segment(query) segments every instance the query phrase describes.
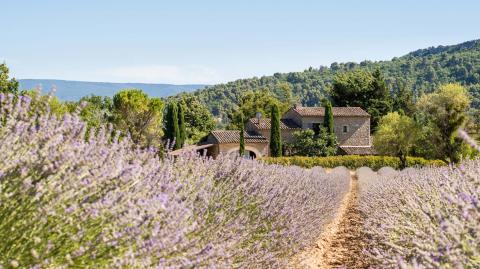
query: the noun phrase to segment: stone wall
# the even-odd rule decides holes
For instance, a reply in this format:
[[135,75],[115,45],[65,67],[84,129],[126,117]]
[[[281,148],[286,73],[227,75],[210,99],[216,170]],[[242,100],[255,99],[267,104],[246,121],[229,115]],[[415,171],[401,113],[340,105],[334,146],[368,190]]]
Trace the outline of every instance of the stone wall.
[[[340,146],[370,146],[370,117],[352,116],[344,116],[338,117],[337,115],[334,119],[334,130],[338,140]],[[322,125],[324,121],[324,117],[303,117],[301,123],[302,129],[312,129],[315,123]],[[343,126],[347,126],[347,133],[343,132]]]
[[[255,125],[250,122],[247,122],[246,127],[246,131],[250,132],[254,132],[260,134],[266,138],[268,141],[270,138],[270,130],[266,130],[262,129],[262,130],[257,129]],[[300,131],[298,130],[294,130],[288,129],[290,130],[281,130],[282,142],[286,142],[288,143],[293,142],[293,133],[296,131]]]
[[[268,156],[269,148],[269,144],[267,143],[250,143],[246,142],[245,145],[245,150],[251,151],[255,153],[257,158],[262,157]],[[229,154],[234,153],[239,151],[239,144],[237,143],[223,143],[221,144],[217,144],[218,148],[219,149],[218,153],[222,154]],[[218,156],[218,154],[216,156],[212,156],[214,157]]]

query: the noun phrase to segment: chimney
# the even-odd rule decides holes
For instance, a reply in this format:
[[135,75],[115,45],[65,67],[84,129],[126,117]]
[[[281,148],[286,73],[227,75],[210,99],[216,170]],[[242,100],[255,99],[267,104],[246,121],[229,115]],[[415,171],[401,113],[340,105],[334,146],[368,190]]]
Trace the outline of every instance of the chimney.
[[262,118],[262,113],[260,112],[256,112],[255,116],[257,120],[257,124],[261,123],[260,122],[261,116]]

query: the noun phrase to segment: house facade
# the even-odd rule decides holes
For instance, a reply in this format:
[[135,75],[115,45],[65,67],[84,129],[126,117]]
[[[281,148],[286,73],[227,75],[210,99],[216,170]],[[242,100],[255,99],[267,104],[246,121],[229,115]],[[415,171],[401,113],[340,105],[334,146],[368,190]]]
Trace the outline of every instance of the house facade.
[[[370,127],[370,115],[360,107],[333,107],[334,129],[339,145],[338,154],[343,155],[371,155],[375,154],[371,144]],[[282,141],[289,143],[294,141],[293,133],[299,131],[307,129],[318,130],[323,126],[325,111],[325,107],[304,107],[297,105],[287,111],[282,117],[280,121],[280,125]],[[271,127],[270,119],[257,117],[249,119],[246,124],[244,133],[246,154],[251,157],[255,158],[269,155],[269,142]],[[238,153],[239,149],[240,137],[239,131],[218,130],[210,133],[203,142],[196,146],[201,149],[209,156],[215,157],[221,154]]]

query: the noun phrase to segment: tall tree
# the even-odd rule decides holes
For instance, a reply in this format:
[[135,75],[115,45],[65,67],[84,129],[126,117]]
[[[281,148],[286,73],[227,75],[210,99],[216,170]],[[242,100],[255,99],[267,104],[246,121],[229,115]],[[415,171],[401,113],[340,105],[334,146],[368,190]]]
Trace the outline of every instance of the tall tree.
[[466,114],[470,104],[470,100],[467,92],[465,88],[458,84],[447,84],[441,86],[438,90],[433,93],[422,96],[418,103],[419,110],[423,112],[436,129],[436,133],[438,136],[437,142],[434,146],[442,149],[444,154],[445,161],[454,162],[460,161],[462,152],[462,142],[456,135],[459,128],[465,123],[467,115]]
[[408,89],[407,90],[406,82],[397,80],[397,85],[396,83],[397,90],[394,95],[393,99],[392,108],[393,111],[397,111],[402,114],[409,115],[410,115],[415,111],[415,107],[413,91]]
[[0,65],[0,93],[5,93],[18,94],[19,83],[14,78],[10,79],[9,76],[9,69],[6,65],[5,63],[1,64]]
[[161,129],[162,120],[163,102],[158,98],[149,98],[148,95],[141,90],[137,89],[124,89],[113,96],[113,122],[116,129],[129,133],[134,142],[142,146],[153,146],[160,147],[161,145],[162,127]]
[[244,128],[244,123],[243,125],[244,119],[242,114],[241,116],[240,133],[240,137],[239,154],[240,156],[244,156],[245,152],[245,145]]
[[271,119],[270,117],[271,123],[270,145],[270,155],[273,157],[281,157],[282,155],[282,145],[280,127],[280,115],[278,106],[276,104],[272,106],[271,115]]
[[227,128],[234,129],[239,129],[241,123],[240,118],[241,115],[247,119],[255,117],[256,113],[259,112],[265,115],[271,114],[272,107],[276,104],[279,110],[288,108],[287,106],[280,102],[275,96],[269,89],[266,88],[258,91],[248,91],[240,96],[239,104],[239,108],[233,109],[229,115],[230,124]]
[[198,97],[190,93],[184,93],[179,96],[175,99],[178,99],[178,103],[184,108],[186,132],[186,142],[190,144],[194,144],[200,141],[204,137],[211,131],[215,129],[216,124],[215,120],[213,116],[204,104],[200,101]]
[[184,143],[185,145],[187,135],[186,130],[184,106],[180,103],[178,105],[178,117],[179,123],[178,121],[179,129],[179,143],[180,147],[184,146]]
[[415,121],[407,116],[399,114],[398,112],[394,112],[388,114],[381,119],[377,130],[374,137],[374,146],[377,151],[382,154],[395,156],[399,158],[401,163],[401,168],[405,168],[407,165],[407,158],[414,146],[417,140],[419,128]]
[[339,73],[334,77],[332,87],[330,91],[332,100],[335,106],[356,106],[361,107],[367,111],[371,116],[372,131],[374,130],[380,118],[388,113],[391,109],[391,97],[388,88],[382,75],[378,70],[373,73],[366,70],[357,69],[347,72]]
[[332,146],[337,142],[332,140],[335,138],[334,126],[334,122],[333,113],[331,102],[327,101],[326,100],[325,109],[324,124],[323,122],[324,127],[327,131],[329,139],[328,138],[327,144],[328,146]]
[[178,108],[176,103],[174,102],[170,102],[167,108],[167,110],[165,118],[165,133],[164,138],[168,140],[170,144],[171,143],[175,143],[174,145],[174,149],[179,149],[180,147],[178,141],[180,141],[180,132],[178,122]]

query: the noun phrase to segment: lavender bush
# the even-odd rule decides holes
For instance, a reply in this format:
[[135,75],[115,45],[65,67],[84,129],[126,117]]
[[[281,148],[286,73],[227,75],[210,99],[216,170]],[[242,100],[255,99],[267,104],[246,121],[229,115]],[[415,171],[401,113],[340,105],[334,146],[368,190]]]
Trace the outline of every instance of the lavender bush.
[[340,201],[348,190],[349,176],[347,169],[336,169],[328,175],[318,168],[306,169],[262,164],[254,161],[223,156],[215,160],[197,156],[192,153],[175,158],[159,159],[154,149],[138,149],[128,138],[120,139],[108,128],[103,127],[86,135],[86,126],[77,116],[66,114],[61,120],[45,110],[40,113],[30,105],[31,101],[27,96],[17,98],[0,94],[0,221],[0,268],[64,268],[69,267],[130,268],[260,268],[284,266],[289,257],[317,238],[323,227],[335,214]]
[[364,168],[358,171],[360,186],[361,202],[360,207],[365,219],[365,229],[367,233],[370,247],[366,252],[378,262],[374,267],[383,268],[480,268],[480,205],[479,201],[480,187],[480,161],[469,161],[457,168],[451,167],[415,169],[410,168],[400,172],[385,169],[376,173]]

